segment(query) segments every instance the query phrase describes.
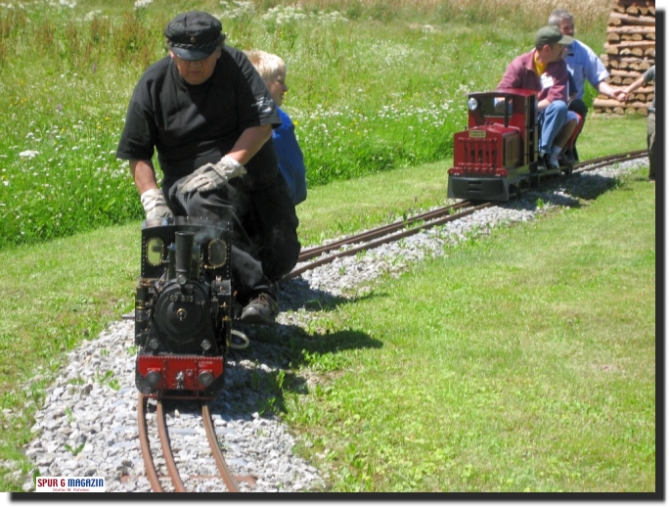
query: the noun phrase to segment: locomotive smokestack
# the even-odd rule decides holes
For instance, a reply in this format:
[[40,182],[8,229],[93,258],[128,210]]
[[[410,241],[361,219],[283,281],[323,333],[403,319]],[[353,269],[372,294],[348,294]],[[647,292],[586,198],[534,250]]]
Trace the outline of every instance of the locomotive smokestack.
[[176,254],[176,278],[181,285],[191,278],[192,255],[195,235],[191,232],[175,232]]

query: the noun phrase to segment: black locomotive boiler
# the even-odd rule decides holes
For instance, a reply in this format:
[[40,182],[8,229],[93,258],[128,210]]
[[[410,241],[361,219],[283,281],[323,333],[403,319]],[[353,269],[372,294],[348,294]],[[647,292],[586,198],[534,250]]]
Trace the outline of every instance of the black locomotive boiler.
[[230,345],[235,307],[230,260],[231,231],[228,223],[199,218],[176,217],[145,221],[142,226],[141,275],[136,289],[135,306],[136,386],[147,397],[212,399],[223,389],[226,351]]

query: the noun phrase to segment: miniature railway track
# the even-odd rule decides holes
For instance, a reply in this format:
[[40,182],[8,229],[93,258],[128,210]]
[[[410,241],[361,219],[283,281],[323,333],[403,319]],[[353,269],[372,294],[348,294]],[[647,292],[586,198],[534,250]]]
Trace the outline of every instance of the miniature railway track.
[[[164,490],[157,471],[154,458],[150,447],[149,430],[147,423],[148,398],[139,393],[138,404],[138,427],[141,450],[145,466],[146,474],[153,492],[163,492]],[[251,477],[233,477],[228,469],[224,456],[219,446],[211,416],[207,403],[203,402],[201,406],[203,424],[216,466],[228,492],[240,492],[237,481],[242,480],[253,482]],[[186,492],[186,488],[178,470],[172,451],[163,404],[162,400],[156,400],[156,421],[161,448],[168,474],[175,492]]]
[[[410,218],[344,238],[324,245],[303,250],[298,257],[298,266],[283,278],[286,279],[294,278],[307,271],[331,262],[337,258],[354,255],[358,252],[389,243],[439,225],[462,218],[478,210],[495,205],[491,202],[473,202],[464,200],[451,205],[439,208]],[[618,162],[640,158],[647,156],[647,150],[641,150],[603,157],[578,163],[574,167],[573,174],[586,172]]]

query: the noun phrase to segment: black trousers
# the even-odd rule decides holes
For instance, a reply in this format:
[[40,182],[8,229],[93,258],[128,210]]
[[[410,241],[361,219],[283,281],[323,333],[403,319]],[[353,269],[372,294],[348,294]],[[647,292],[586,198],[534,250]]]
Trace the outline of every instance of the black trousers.
[[655,155],[656,135],[655,128],[656,124],[655,117],[655,111],[651,111],[648,113],[647,124],[647,145],[650,169],[649,167],[649,179],[655,180],[655,168],[656,170]]
[[250,212],[246,221],[245,226],[258,250],[264,273],[272,282],[276,282],[291,271],[296,265],[301,246],[297,236],[297,230],[299,223],[287,183],[283,176],[279,173],[273,182],[249,193],[250,201]]
[[241,190],[230,184],[226,184],[222,188],[206,192],[178,193],[177,188],[182,179],[171,182],[163,181],[163,191],[173,214],[225,220],[231,222],[233,234],[231,253],[233,279],[238,295],[238,299],[243,305],[258,292],[268,292],[277,297],[273,283],[292,270],[297,262],[300,246],[297,236],[298,219],[285,182],[280,173],[277,178],[263,187],[250,192]]

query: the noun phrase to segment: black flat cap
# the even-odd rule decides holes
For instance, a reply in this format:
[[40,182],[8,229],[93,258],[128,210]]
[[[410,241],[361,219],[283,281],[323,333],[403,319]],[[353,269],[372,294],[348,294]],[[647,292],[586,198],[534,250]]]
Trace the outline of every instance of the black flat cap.
[[168,45],[179,58],[191,61],[200,60],[208,57],[218,48],[226,37],[221,33],[222,26],[219,20],[208,13],[200,11],[192,11],[177,15],[166,27],[165,32]]

